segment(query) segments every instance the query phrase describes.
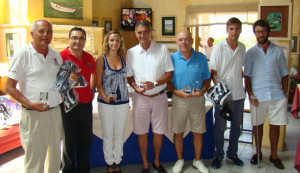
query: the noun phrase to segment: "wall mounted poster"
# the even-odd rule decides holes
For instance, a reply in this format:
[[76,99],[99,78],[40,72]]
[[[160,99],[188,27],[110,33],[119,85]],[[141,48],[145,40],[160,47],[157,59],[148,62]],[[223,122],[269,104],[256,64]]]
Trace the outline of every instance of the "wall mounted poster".
[[57,18],[80,19],[83,19],[83,5],[82,0],[44,0],[44,17]]

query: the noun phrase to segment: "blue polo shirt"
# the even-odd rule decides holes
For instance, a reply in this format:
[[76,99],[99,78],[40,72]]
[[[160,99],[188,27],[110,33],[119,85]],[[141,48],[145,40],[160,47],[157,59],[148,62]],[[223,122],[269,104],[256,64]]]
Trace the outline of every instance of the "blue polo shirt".
[[266,55],[260,46],[256,45],[247,51],[245,62],[244,71],[244,75],[250,77],[252,82],[252,90],[254,94],[260,102],[274,100],[280,100],[285,98],[284,94],[281,87],[281,78],[289,74],[286,63],[285,55],[280,47],[272,43],[271,43],[267,49]]
[[210,78],[210,74],[209,70],[206,56],[202,53],[194,51],[194,49],[192,49],[193,53],[192,52],[192,57],[188,60],[181,56],[180,51],[174,52],[176,53],[171,54],[171,58],[173,63],[174,68],[172,82],[174,86],[177,90],[184,89],[184,85],[186,84],[190,84],[193,90],[193,83],[196,81],[200,82],[199,83],[199,88],[196,89],[201,89],[203,81]]

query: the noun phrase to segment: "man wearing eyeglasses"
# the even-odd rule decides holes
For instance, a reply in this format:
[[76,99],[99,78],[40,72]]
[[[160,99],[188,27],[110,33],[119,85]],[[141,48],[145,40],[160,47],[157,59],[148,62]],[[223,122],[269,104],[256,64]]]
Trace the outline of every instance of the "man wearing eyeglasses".
[[270,162],[274,164],[279,169],[284,169],[284,166],[281,161],[277,156],[277,147],[278,145],[280,125],[288,125],[287,108],[287,101],[286,96],[288,88],[288,77],[289,73],[287,68],[285,56],[282,49],[278,46],[268,41],[270,30],[269,24],[264,20],[258,20],[253,24],[253,28],[257,41],[257,45],[248,50],[246,56],[244,77],[245,75],[245,84],[249,97],[251,103],[250,107],[251,113],[251,123],[253,126],[253,132],[256,142],[257,153],[252,156],[251,164],[257,164],[262,158],[261,146],[263,134],[263,126],[267,113],[269,118],[270,132],[271,154],[269,158]]
[[63,173],[89,173],[90,170],[89,153],[90,146],[92,145],[92,101],[94,97],[93,90],[95,88],[94,79],[94,75],[95,61],[92,55],[88,53],[83,50],[86,40],[86,32],[81,28],[75,27],[70,30],[69,35],[69,40],[70,46],[68,47],[60,53],[64,61],[69,60],[76,64],[81,70],[78,74],[83,76],[88,84],[86,87],[74,88],[78,93],[78,105],[70,111],[66,113],[64,113],[62,118],[64,131],[65,132],[63,140]]

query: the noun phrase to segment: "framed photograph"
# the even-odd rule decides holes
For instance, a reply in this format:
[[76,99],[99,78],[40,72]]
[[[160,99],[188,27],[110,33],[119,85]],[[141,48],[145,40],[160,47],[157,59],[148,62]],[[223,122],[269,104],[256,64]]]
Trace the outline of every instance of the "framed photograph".
[[106,18],[103,19],[104,34],[105,34],[109,31],[112,30],[112,19]]
[[11,59],[12,56],[15,52],[17,50],[21,47],[20,42],[20,34],[18,33],[7,33],[5,34],[6,36],[6,44],[7,58],[10,59]]
[[175,36],[175,17],[162,17],[162,36]]
[[92,26],[98,27],[99,23],[97,19],[93,19],[92,22]]
[[291,43],[291,53],[296,53],[296,55],[299,51],[299,36],[298,35],[296,36],[292,36]]
[[83,19],[83,0],[44,0],[44,17],[57,18],[78,19]]
[[166,46],[168,49],[170,54],[174,53],[179,50],[179,49],[175,41],[155,41],[158,43],[166,45]]
[[271,29],[269,37],[270,40],[290,40],[291,36],[291,30],[292,10],[292,4],[290,3],[273,3],[269,4],[268,3],[264,4],[259,4],[258,10],[259,12],[259,18],[268,21],[269,24]]

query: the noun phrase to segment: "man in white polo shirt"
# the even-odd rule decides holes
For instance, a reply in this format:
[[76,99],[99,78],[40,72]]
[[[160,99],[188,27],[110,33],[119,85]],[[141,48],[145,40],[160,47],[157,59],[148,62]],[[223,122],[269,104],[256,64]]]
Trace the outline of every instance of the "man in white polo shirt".
[[[240,126],[242,121],[244,105],[245,93],[243,86],[242,69],[245,58],[245,45],[238,41],[240,34],[242,30],[242,25],[241,21],[237,18],[233,17],[227,21],[226,25],[228,37],[215,45],[211,55],[210,63],[212,79],[215,85],[220,81],[226,82],[232,92],[232,96],[234,104],[234,108],[232,116],[231,126],[230,130],[229,145],[226,153],[228,159],[232,160],[235,165],[240,166],[244,165],[243,161],[239,159],[237,155],[238,147],[238,139],[240,135]],[[212,167],[216,169],[220,168],[223,159],[225,154],[223,149],[224,145],[224,130],[226,126],[226,120],[220,116],[220,111],[217,109],[215,109],[214,137],[215,145],[216,146],[215,157],[211,165]]]
[[[25,151],[24,172],[27,173],[39,172],[58,173],[60,168],[61,153],[60,148],[62,128],[61,110],[59,104],[62,102],[61,97],[56,88],[56,76],[62,64],[62,59],[59,53],[49,47],[49,45],[52,39],[52,24],[46,20],[38,20],[33,23],[31,34],[33,41],[27,46],[19,50],[13,55],[11,65],[9,69],[6,87],[6,92],[16,100],[22,104],[20,127],[20,136],[23,147]],[[19,84],[19,89],[16,88],[17,84]]]
[[174,70],[168,49],[163,45],[155,43],[151,41],[151,34],[152,30],[149,22],[145,20],[142,20],[136,23],[135,30],[136,36],[139,41],[138,45],[128,50],[126,58],[127,64],[127,80],[131,87],[135,89],[135,93],[133,95],[133,132],[138,135],[138,142],[143,162],[143,166],[142,173],[147,173],[151,171],[147,157],[148,135],[150,122],[151,122],[153,134],[154,160],[153,167],[160,173],[166,173],[166,171],[160,163],[159,160],[159,156],[163,138],[163,134],[167,133],[168,125],[168,106],[166,93],[164,92],[167,82],[171,80],[172,76],[172,71]]

